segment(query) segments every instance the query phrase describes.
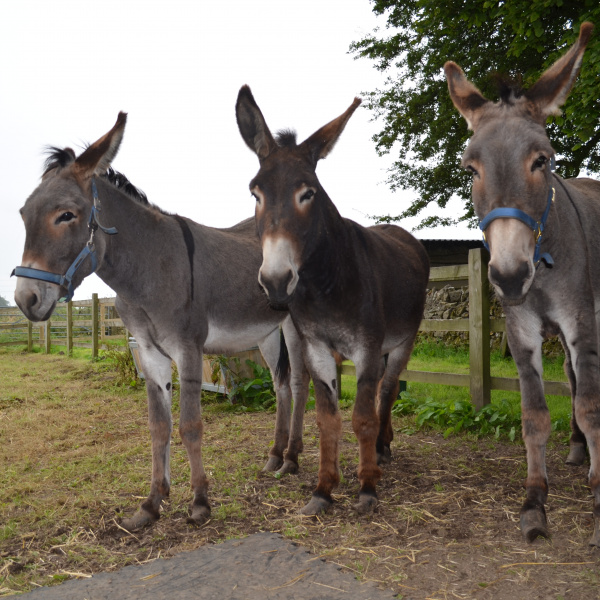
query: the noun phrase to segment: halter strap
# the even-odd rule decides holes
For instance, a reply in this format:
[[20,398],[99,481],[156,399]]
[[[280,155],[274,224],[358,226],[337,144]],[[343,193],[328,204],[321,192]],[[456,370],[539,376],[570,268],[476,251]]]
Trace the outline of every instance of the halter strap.
[[[542,238],[548,216],[552,205],[555,199],[555,189],[552,185],[549,189],[546,207],[541,219],[537,221],[529,215],[520,209],[509,207],[497,208],[489,212],[484,219],[480,221],[479,227],[482,231],[484,247],[489,251],[489,245],[486,238],[485,231],[491,222],[499,218],[512,218],[521,221],[533,231],[535,240],[535,248],[533,261],[536,267],[542,259],[549,267],[553,266],[554,262],[550,254],[546,252],[541,253],[541,248]],[[553,159],[551,162],[551,169],[553,166]]]
[[107,228],[101,225],[98,220],[98,214],[101,208],[97,190],[94,178],[92,178],[91,183],[93,202],[88,223],[88,229],[90,233],[90,237],[86,245],[78,255],[68,269],[64,276],[47,271],[26,267],[17,266],[12,272],[11,276],[22,277],[39,280],[55,284],[63,287],[67,289],[67,295],[59,300],[61,302],[67,302],[71,300],[74,294],[73,277],[88,256],[90,257],[92,269],[89,274],[95,273],[97,266],[97,258],[94,243],[94,236],[97,229],[101,230],[108,235],[118,234],[118,230],[114,227]]

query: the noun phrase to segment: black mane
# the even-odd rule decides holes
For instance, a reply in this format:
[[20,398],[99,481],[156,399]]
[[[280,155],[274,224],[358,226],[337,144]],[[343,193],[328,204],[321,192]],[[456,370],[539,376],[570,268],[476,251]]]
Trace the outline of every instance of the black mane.
[[295,131],[290,129],[284,129],[276,133],[275,138],[276,143],[281,147],[293,147],[297,146],[297,135]]
[[[163,211],[158,207],[150,204],[146,195],[143,191],[132,184],[125,175],[109,167],[106,173],[100,176],[117,188],[125,193],[133,199],[145,205],[155,208],[164,214],[170,214]],[[44,164],[44,169],[43,176],[55,169],[60,169],[64,168],[76,160],[76,154],[70,147],[62,148],[63,149],[52,146],[48,146],[46,150],[47,154]]]
[[511,104],[525,93],[522,85],[522,81],[520,77],[518,79],[514,79],[506,75],[497,75],[493,77],[495,81],[501,103]]
[[62,169],[74,161],[76,157],[75,152],[70,148],[63,148],[63,149],[52,146],[48,146],[46,149],[47,156],[44,165],[44,171],[42,176],[44,176],[50,171],[54,169]]
[[104,178],[118,189],[120,189],[132,198],[141,203],[146,205],[150,205],[146,195],[143,191],[132,184],[125,175],[115,170],[110,166],[106,173],[102,177]]

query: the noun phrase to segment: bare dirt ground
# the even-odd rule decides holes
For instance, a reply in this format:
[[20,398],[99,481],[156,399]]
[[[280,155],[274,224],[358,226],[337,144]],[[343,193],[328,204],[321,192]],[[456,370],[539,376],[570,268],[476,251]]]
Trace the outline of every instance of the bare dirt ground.
[[[600,553],[587,545],[592,531],[592,502],[587,483],[587,467],[573,468],[563,464],[568,449],[560,443],[549,449],[547,458],[551,492],[547,509],[553,537],[530,545],[522,540],[518,525],[519,508],[524,498],[525,457],[523,445],[462,436],[446,439],[436,432],[405,434],[398,430],[408,427],[406,420],[397,420],[392,463],[386,466],[378,489],[380,504],[373,515],[359,516],[352,507],[358,487],[356,476],[357,449],[350,425],[350,411],[345,411],[341,456],[342,482],[337,491],[335,507],[327,514],[317,519],[298,516],[298,511],[309,499],[318,467],[318,435],[313,412],[306,413],[305,451],[301,456],[301,473],[279,479],[261,472],[274,423],[273,413],[235,414],[206,413],[206,461],[211,479],[212,519],[200,529],[186,524],[189,489],[184,482],[175,486],[159,523],[132,535],[119,528],[120,515],[132,512],[141,498],[125,495],[116,503],[99,502],[85,526],[56,523],[55,528],[35,531],[28,538],[1,542],[0,559],[5,558],[0,575],[15,574],[35,565],[39,582],[44,573],[64,573],[63,579],[113,571],[128,564],[141,564],[233,538],[240,538],[258,532],[272,532],[294,541],[321,558],[399,598],[418,600],[424,599],[531,600],[541,598],[572,600],[600,598]],[[241,479],[232,475],[241,460],[247,470]],[[52,545],[48,540],[67,535],[69,543]],[[150,453],[140,456],[147,474],[150,470]],[[174,452],[182,452],[179,439],[173,439]],[[85,545],[86,552],[76,551],[78,545]],[[182,465],[175,460],[174,471]],[[225,564],[223,570],[237,567]]]

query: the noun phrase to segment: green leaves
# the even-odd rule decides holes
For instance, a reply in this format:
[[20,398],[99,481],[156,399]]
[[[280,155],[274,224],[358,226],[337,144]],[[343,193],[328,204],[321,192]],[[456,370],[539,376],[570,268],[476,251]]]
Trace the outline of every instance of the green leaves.
[[479,411],[469,402],[457,401],[449,403],[428,398],[423,402],[418,401],[403,393],[401,398],[396,403],[392,412],[397,415],[403,415],[414,414],[417,428],[431,427],[443,430],[445,439],[451,435],[466,432],[473,433],[479,437],[492,436],[497,439],[504,437],[514,441],[521,426],[520,415],[513,410],[508,402],[504,400],[497,404],[489,404]]

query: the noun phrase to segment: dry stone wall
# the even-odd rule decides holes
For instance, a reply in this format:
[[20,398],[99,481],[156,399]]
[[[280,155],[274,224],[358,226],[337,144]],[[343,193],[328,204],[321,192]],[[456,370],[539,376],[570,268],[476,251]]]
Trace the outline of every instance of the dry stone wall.
[[[468,287],[455,287],[447,285],[439,289],[428,289],[424,313],[424,319],[456,319],[469,317],[469,292]],[[420,335],[421,337],[439,339],[450,345],[459,346],[468,345],[468,332],[432,332]],[[543,353],[548,356],[557,356],[563,353],[562,347],[558,338],[551,338],[543,343]],[[494,291],[490,288],[490,318],[504,318],[504,313]],[[490,337],[491,348],[500,348],[502,341],[502,333],[491,332]]]

